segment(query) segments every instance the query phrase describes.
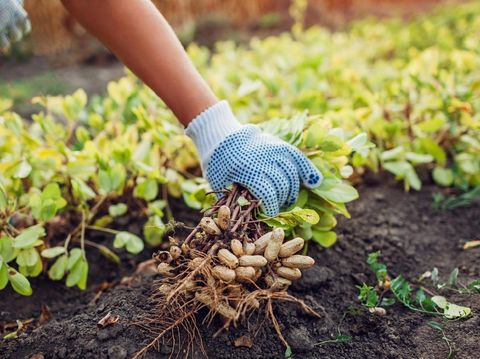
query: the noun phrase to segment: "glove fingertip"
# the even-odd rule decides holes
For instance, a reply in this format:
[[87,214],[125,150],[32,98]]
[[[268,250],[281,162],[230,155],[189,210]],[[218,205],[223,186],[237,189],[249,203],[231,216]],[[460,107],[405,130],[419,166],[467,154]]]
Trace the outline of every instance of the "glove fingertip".
[[316,171],[309,174],[308,174],[307,178],[302,178],[304,186],[310,189],[316,188],[316,187],[320,186],[323,180],[323,177],[321,173],[317,170]]

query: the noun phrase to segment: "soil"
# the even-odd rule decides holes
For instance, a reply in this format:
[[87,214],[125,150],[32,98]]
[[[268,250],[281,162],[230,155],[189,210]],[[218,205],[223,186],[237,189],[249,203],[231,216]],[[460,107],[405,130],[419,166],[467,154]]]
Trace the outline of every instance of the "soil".
[[[294,305],[279,304],[275,309],[284,334],[296,358],[447,358],[449,350],[440,332],[427,325],[432,319],[441,322],[456,351],[456,358],[478,358],[478,344],[480,340],[480,294],[463,295],[451,293],[446,296],[454,302],[472,307],[473,315],[462,320],[448,321],[413,312],[398,304],[388,308],[385,316],[374,315],[363,309],[357,299],[358,290],[355,286],[365,281],[373,284],[375,280],[365,261],[369,252],[382,250],[381,260],[387,264],[392,275],[401,274],[412,282],[427,270],[438,267],[441,277],[446,278],[453,268],[460,268],[459,281],[466,283],[480,276],[480,248],[462,249],[465,242],[479,238],[480,203],[448,211],[439,211],[432,208],[432,193],[439,189],[428,185],[420,192],[406,194],[400,186],[382,178],[374,178],[359,187],[361,198],[350,206],[352,219],[341,219],[337,228],[339,240],[332,248],[324,249],[311,245],[309,252],[317,261],[317,266],[304,272],[303,278],[290,289],[291,293],[302,299],[321,315],[320,319],[307,316]],[[42,279],[34,280],[34,295],[26,299],[7,290],[0,292],[0,321],[5,323],[39,317],[42,303],[48,305],[53,318],[40,325],[31,326],[17,338],[3,342],[0,347],[0,358],[30,358],[35,354],[41,354],[46,358],[128,358],[148,342],[149,334],[133,324],[150,309],[149,297],[155,276],[141,276],[129,284],[119,284],[98,294],[95,289],[104,281],[113,281],[132,272],[135,266],[132,258],[124,257],[119,268],[93,256],[89,258],[92,265],[87,292],[65,288],[62,283],[47,283]],[[213,337],[222,323],[215,320],[210,326],[202,325],[202,312],[197,320],[209,358],[283,358],[285,351],[268,321],[264,321],[265,317],[252,314],[249,325],[244,324]],[[102,329],[98,328],[96,323],[109,312],[121,318],[117,323]],[[172,348],[164,344],[159,351],[148,352],[147,358],[169,357]],[[243,335],[253,339],[253,347],[234,347],[234,341]],[[335,338],[339,333],[350,336],[351,340],[341,343],[321,343]],[[198,346],[192,357],[201,357]],[[185,357],[185,351],[177,356]]]

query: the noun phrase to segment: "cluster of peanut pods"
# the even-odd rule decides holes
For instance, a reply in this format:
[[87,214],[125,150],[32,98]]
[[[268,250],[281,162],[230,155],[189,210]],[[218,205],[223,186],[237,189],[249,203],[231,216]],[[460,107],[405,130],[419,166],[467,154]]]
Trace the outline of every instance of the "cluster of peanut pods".
[[[283,229],[275,227],[273,230],[263,235],[254,241],[243,236],[243,239],[233,239],[228,243],[220,241],[210,247],[208,253],[212,255],[212,273],[217,280],[227,283],[256,283],[261,287],[270,289],[274,291],[285,290],[294,280],[298,280],[302,275],[301,270],[314,266],[314,259],[308,256],[297,254],[304,248],[304,239],[298,237],[284,242],[285,236]],[[209,217],[203,217],[199,225],[204,234],[210,237],[212,241],[222,236],[222,232],[231,229],[230,210],[226,205],[219,208],[217,217],[213,219]],[[189,255],[189,249],[184,242],[183,246],[171,245],[169,252],[160,252],[158,271],[165,276],[173,276],[175,272],[174,260],[182,256],[186,259]],[[201,262],[201,258],[196,258],[192,255],[190,266],[195,268],[195,263]]]

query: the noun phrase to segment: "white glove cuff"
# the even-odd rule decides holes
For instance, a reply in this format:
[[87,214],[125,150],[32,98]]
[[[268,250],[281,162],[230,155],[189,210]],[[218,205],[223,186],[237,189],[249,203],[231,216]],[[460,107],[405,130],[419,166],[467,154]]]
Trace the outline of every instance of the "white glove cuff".
[[194,142],[197,148],[200,157],[202,169],[205,171],[212,153],[225,138],[225,137],[241,128],[242,126],[235,117],[227,101],[223,100],[213,105],[202,112],[191,122],[185,130],[185,132]]

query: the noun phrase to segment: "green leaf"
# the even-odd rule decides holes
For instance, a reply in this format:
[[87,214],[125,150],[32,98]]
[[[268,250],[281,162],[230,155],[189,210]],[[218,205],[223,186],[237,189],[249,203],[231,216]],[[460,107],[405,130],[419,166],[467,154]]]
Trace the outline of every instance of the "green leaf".
[[325,152],[334,152],[340,150],[344,145],[343,141],[339,138],[337,136],[331,135],[326,135],[317,146],[318,149]]
[[293,206],[293,208],[297,207],[304,208],[308,200],[308,191],[304,189],[301,189],[299,193],[299,195],[296,202]]
[[432,173],[433,178],[434,180],[438,185],[447,187],[452,185],[453,181],[453,172],[451,169],[447,169],[442,167],[435,167]]
[[80,258],[73,266],[69,271],[68,276],[67,274],[66,285],[67,287],[71,287],[80,283],[85,280],[85,272],[86,270],[88,274],[88,266],[87,262],[82,259],[84,258]]
[[8,271],[6,263],[3,262],[0,257],[0,290],[4,289],[8,283]]
[[405,151],[403,147],[404,146],[398,146],[396,148],[382,152],[380,156],[381,160],[384,161],[397,160],[403,158]]
[[41,253],[42,257],[47,258],[53,258],[61,254],[64,254],[65,252],[65,248],[61,246],[55,246],[57,247],[53,247],[43,250]]
[[358,193],[356,189],[350,185],[342,182],[338,180],[334,180],[327,177],[318,188],[311,190],[316,194],[321,197],[330,201],[341,203],[346,203],[354,200],[359,197]]
[[14,269],[13,268],[9,268],[8,273],[8,275],[10,283],[15,291],[20,294],[26,296],[30,296],[32,293],[32,289],[28,280],[26,277]]
[[416,172],[413,168],[412,168],[408,170],[406,174],[406,179],[411,187],[418,191],[421,189],[421,182]]
[[434,160],[433,156],[432,156],[428,154],[422,154],[411,152],[407,152],[406,155],[406,159],[416,164],[429,163],[433,161]]
[[70,252],[68,257],[67,268],[68,270],[72,270],[72,269],[78,262],[82,257],[83,255],[83,251],[79,248],[73,248]]
[[462,318],[469,316],[471,313],[471,309],[467,307],[458,305],[452,303],[448,303],[447,307],[444,309],[444,313],[445,317],[449,319]]
[[82,261],[82,269],[80,278],[78,282],[77,283],[78,288],[82,290],[85,290],[86,288],[88,276],[88,268],[89,270],[88,262],[86,261]]
[[250,205],[250,203],[245,197],[241,196],[237,198],[237,204],[241,207],[245,206]]
[[127,251],[133,254],[137,254],[141,252],[144,248],[144,244],[141,238],[129,232],[123,231],[116,234],[113,244],[115,248],[121,248],[125,247]]
[[98,174],[98,178],[100,189],[103,194],[108,194],[112,192],[121,191],[124,185],[126,176],[126,171],[124,167],[120,164],[116,164],[107,170],[100,170]]
[[3,237],[0,237],[0,257],[4,259],[2,260],[6,263],[7,263],[14,259],[16,255],[13,245],[13,240],[9,237],[5,236],[1,236]]
[[311,209],[303,209],[299,207],[295,207],[294,209],[289,212],[292,214],[298,219],[302,222],[305,222],[313,225],[317,223],[319,223],[318,222],[320,218],[316,211],[315,211]]
[[312,227],[312,240],[318,244],[322,246],[327,248],[331,246],[336,242],[337,238],[337,236],[335,232],[330,231],[326,232],[317,230],[316,231],[314,227]]
[[13,176],[14,178],[18,178],[22,179],[28,177],[32,170],[32,166],[25,160],[24,160],[18,164],[15,169]]
[[416,125],[415,127],[426,133],[432,133],[436,132],[442,128],[446,121],[442,118],[436,117],[438,118],[433,118],[422,122]]
[[409,305],[411,302],[411,298],[412,290],[409,283],[400,275],[399,276],[392,280],[391,283],[391,289],[395,296],[404,304],[405,304]]
[[22,274],[26,276],[35,277],[39,275],[42,271],[43,269],[43,265],[41,260],[39,260],[32,266],[20,266],[19,269]]
[[108,211],[111,217],[116,217],[120,216],[126,213],[128,209],[127,205],[123,203],[119,203],[115,205],[110,205]]
[[45,229],[40,225],[35,225],[24,230],[15,238],[13,243],[13,247],[19,249],[27,248],[33,246],[40,237],[45,236]]
[[49,277],[53,280],[61,280],[64,276],[67,270],[68,256],[65,254],[58,258],[50,268],[48,272]]
[[455,286],[457,285],[457,281],[459,272],[459,270],[460,269],[456,268],[450,273],[448,283],[451,286]]
[[44,189],[42,192],[42,198],[45,199],[51,198],[52,199],[56,199],[60,197],[61,197],[61,193],[60,188],[58,184],[53,182],[54,183],[49,183]]
[[96,197],[96,194],[91,187],[86,184],[83,180],[75,178],[71,180],[72,186],[73,194],[75,197],[84,201],[91,199]]
[[431,299],[439,308],[444,309],[447,307],[448,303],[445,297],[441,296],[433,296]]
[[40,257],[36,249],[34,248],[29,248],[21,250],[20,250],[17,256],[16,261],[19,266],[33,266],[38,262],[36,261],[41,261]]
[[0,211],[2,211],[6,209],[7,208],[8,200],[7,194],[5,189],[1,182],[0,183]]
[[383,297],[379,306],[381,307],[385,307],[394,305],[396,302],[394,298],[384,297],[384,299]]
[[427,322],[427,324],[428,325],[432,328],[440,331],[443,331],[443,327],[442,324],[434,321],[431,321]]
[[292,350],[290,346],[287,346],[286,351],[285,349],[284,357],[287,359],[289,359],[293,357],[293,355]]
[[367,261],[370,267],[370,269],[374,272],[376,276],[378,281],[382,281],[386,279],[388,275],[387,272],[387,268],[385,264],[378,261],[379,256],[380,258],[381,252],[379,251],[375,252],[373,252],[368,254]]
[[476,291],[476,292],[480,293],[480,279],[476,279],[467,285],[467,289]]
[[136,185],[135,189],[134,190],[134,196],[136,197],[145,199],[147,201],[151,201],[155,199],[157,197],[158,193],[158,184],[156,180],[152,179],[146,179],[146,180]]
[[156,246],[161,243],[164,236],[167,231],[167,227],[166,226],[158,215],[150,216],[145,224],[143,230],[143,234],[146,242],[151,246]]
[[364,305],[368,308],[373,308],[377,306],[378,300],[379,298],[375,288],[365,283],[364,282],[362,286],[358,286],[356,287],[360,290],[358,298],[362,303]]
[[337,222],[336,218],[331,214],[329,213],[323,213],[320,217],[320,219],[318,223],[314,226],[314,229],[322,231],[328,231],[334,227],[336,226]]

